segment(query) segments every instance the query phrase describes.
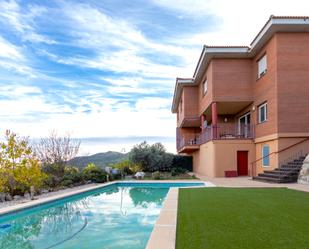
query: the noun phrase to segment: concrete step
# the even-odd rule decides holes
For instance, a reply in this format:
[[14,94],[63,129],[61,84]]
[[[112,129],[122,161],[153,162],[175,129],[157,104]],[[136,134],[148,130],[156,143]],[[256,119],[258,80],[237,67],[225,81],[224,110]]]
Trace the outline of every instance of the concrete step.
[[264,181],[264,182],[273,183],[291,183],[295,182],[295,179],[293,178],[287,178],[283,179],[270,177],[260,176],[256,176],[258,177],[253,177],[253,180]]
[[254,180],[265,181],[263,182],[282,183],[288,183],[297,182],[298,176],[300,171],[302,167],[303,160],[306,158],[304,157],[303,156],[299,158],[280,166],[280,167],[273,170],[266,170],[262,173],[258,174],[258,176],[257,177],[253,177]]
[[280,169],[301,169],[302,165],[296,165],[298,166],[290,165],[283,165],[278,168]]
[[265,170],[264,172],[265,174],[278,175],[297,175],[300,173],[297,171],[289,171],[273,170],[274,171],[269,170]]

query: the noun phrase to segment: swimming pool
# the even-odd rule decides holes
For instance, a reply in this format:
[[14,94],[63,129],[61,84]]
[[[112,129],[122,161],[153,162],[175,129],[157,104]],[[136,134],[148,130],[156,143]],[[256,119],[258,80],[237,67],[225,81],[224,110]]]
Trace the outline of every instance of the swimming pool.
[[164,200],[170,187],[181,187],[205,185],[201,183],[194,182],[190,183],[135,183],[126,182],[113,184],[94,190],[76,195],[10,214],[0,216],[0,249],[49,249],[53,248],[58,249],[87,249],[116,249],[120,248],[133,249],[145,248],[148,240],[161,208]]

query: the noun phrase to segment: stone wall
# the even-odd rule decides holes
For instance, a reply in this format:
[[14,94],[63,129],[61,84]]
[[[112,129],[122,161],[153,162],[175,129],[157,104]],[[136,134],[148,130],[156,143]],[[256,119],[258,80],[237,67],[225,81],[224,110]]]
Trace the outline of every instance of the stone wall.
[[308,184],[309,186],[309,154],[308,154],[303,163],[302,170],[301,168],[300,174],[298,179],[298,183],[303,184]]

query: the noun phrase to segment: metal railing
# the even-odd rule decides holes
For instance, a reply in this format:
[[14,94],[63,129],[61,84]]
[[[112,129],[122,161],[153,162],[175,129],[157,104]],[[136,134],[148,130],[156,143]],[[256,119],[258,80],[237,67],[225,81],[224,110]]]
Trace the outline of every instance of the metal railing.
[[236,124],[222,123],[224,124],[212,125],[208,126],[203,129],[203,132],[199,133],[191,133],[180,135],[178,127],[177,130],[177,149],[178,151],[185,146],[200,145],[212,140],[222,140],[245,139],[250,139],[254,138],[254,132],[253,125],[240,125]]
[[190,133],[182,136],[181,135],[177,135],[177,149],[178,151],[185,147],[186,146],[191,146],[198,145],[200,144],[199,139],[199,134],[197,133]]
[[[251,173],[252,178],[257,175],[256,169],[257,163],[261,161],[265,158],[270,158],[270,157],[280,153],[288,150],[300,144],[309,140],[309,138],[306,138],[296,143],[286,147],[285,148],[278,151],[273,152],[265,156],[259,158],[251,163],[251,170],[250,175]],[[297,159],[293,157],[298,156],[305,155],[307,154],[302,151],[304,150],[301,150],[293,154],[289,157],[283,161],[278,162],[278,166],[280,166],[287,162],[289,162],[288,160],[293,161],[291,160]]]

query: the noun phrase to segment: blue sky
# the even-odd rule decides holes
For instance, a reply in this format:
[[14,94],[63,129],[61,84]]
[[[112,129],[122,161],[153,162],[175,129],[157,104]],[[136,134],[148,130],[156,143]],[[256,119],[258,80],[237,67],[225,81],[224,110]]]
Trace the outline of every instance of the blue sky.
[[[140,0],[124,1],[111,0],[93,1],[13,1],[0,0],[0,131],[10,129],[22,135],[34,137],[46,136],[51,130],[57,130],[61,133],[71,132],[73,136],[83,138],[102,138],[102,145],[88,151],[93,152],[108,150],[108,138],[117,137],[120,144],[111,148],[119,151],[122,147],[130,148],[131,143],[121,144],[121,137],[131,138],[136,143],[136,137],[163,140],[170,151],[175,151],[175,116],[170,113],[173,90],[176,77],[191,77],[202,48],[203,44],[218,45],[248,45],[255,35],[266,21],[270,14],[285,15],[307,14],[302,11],[308,4],[304,1],[295,1],[292,7],[286,2],[277,7],[275,1],[260,1],[249,6],[242,1],[153,0],[145,1]],[[268,9],[264,10],[267,2]]]

